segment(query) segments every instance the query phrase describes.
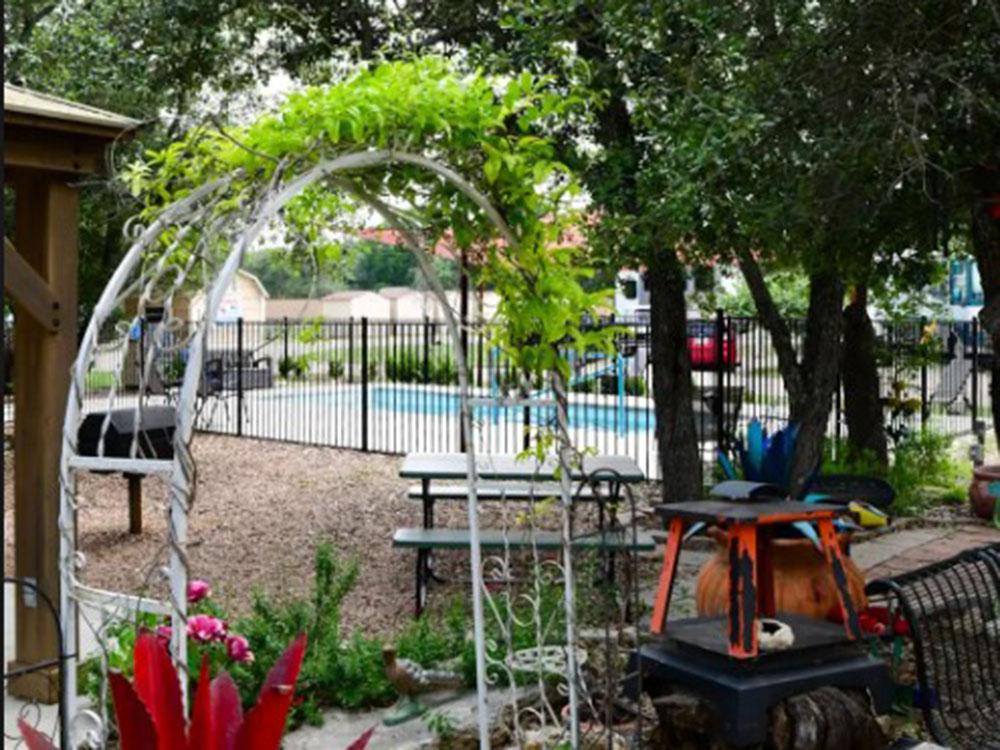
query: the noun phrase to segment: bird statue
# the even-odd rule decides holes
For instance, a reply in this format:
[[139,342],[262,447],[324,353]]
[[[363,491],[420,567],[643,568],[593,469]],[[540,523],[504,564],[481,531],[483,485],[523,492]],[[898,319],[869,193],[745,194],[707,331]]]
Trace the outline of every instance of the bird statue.
[[386,715],[384,722],[387,727],[402,723],[423,714],[428,708],[419,701],[417,695],[441,690],[456,689],[464,686],[464,680],[461,674],[452,671],[427,669],[408,659],[397,658],[395,648],[386,645],[382,652],[386,677],[396,690],[400,697],[393,711]]

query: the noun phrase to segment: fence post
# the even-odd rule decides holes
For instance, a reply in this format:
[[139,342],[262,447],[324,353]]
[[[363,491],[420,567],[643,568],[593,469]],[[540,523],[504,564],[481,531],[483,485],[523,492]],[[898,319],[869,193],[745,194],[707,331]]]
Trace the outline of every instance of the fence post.
[[[926,357],[922,351],[921,356],[920,383],[920,396],[921,402],[920,413],[921,417],[920,421],[921,429],[923,432],[929,419],[928,388],[928,367]],[[922,315],[919,322],[920,328],[919,341],[923,341],[924,332],[927,330],[927,318]]]
[[286,372],[290,372],[287,368],[289,367],[289,328],[287,315],[283,319],[283,365],[286,369]]
[[724,339],[726,335],[725,326],[725,314],[723,308],[717,308],[715,324],[715,347],[716,381],[715,418],[716,422],[716,442],[719,450],[724,450],[725,446],[724,434],[725,424],[725,385],[724,381],[725,371],[725,352]]
[[482,315],[480,310],[479,316],[476,321],[476,384],[480,389],[483,385],[483,366],[484,346],[482,328]]
[[972,421],[971,422],[972,430],[975,431],[978,419],[979,393],[978,371],[979,347],[979,322],[978,317],[973,317],[971,322],[972,338],[972,354],[971,387],[972,390],[971,399]]
[[[236,373],[237,405],[236,415],[237,417],[237,427],[236,432],[237,436],[242,436],[243,428],[244,395],[243,382],[244,359],[243,355],[244,345],[244,336],[243,317],[237,317],[237,350]],[[225,364],[223,361],[223,372],[225,369]]]
[[136,389],[142,388],[142,379],[145,368],[146,320],[145,314],[140,319],[139,358],[138,371],[136,375]]
[[[531,436],[530,432],[531,420],[531,407],[526,403],[523,408],[523,422],[525,427],[524,431],[522,448],[526,451],[530,449],[531,443]],[[530,391],[525,391],[521,396],[526,399],[530,396]]]
[[354,321],[353,317],[350,317],[348,323],[348,342],[347,365],[347,380],[348,384],[353,384],[354,343]]
[[429,316],[424,315],[423,338],[423,350],[422,379],[424,384],[427,385],[430,379],[429,362],[430,344],[430,321]]
[[361,445],[362,451],[368,451],[368,317],[361,317]]

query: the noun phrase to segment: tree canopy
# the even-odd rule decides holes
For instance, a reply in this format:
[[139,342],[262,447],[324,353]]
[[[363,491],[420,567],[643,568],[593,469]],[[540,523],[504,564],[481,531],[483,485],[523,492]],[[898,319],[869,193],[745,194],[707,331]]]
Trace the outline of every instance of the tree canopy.
[[[133,190],[145,200],[145,219],[152,222],[168,204],[225,175],[230,178],[224,195],[199,224],[207,227],[230,216],[253,215],[273,193],[307,178],[311,184],[283,207],[283,225],[295,233],[327,225],[332,217],[352,210],[359,197],[368,204],[403,205],[397,212],[430,246],[449,230],[459,246],[472,247],[483,257],[477,268],[478,279],[498,289],[503,325],[495,332],[498,343],[507,347],[517,366],[538,374],[568,367],[556,351],[563,346],[606,346],[609,334],[580,327],[586,316],[594,316],[606,293],[587,291],[581,283],[590,273],[579,260],[581,248],[557,242],[572,214],[566,202],[577,186],[544,136],[546,122],[561,116],[574,102],[546,89],[547,80],[527,74],[501,79],[458,69],[436,56],[365,67],[337,84],[292,94],[281,108],[245,126],[226,130],[200,128],[130,167],[127,175]],[[421,160],[436,159],[476,185],[494,205],[507,232],[500,231],[484,209]],[[187,236],[166,232],[163,245],[179,265],[187,262],[185,252],[201,239],[197,227]],[[344,155],[357,155],[358,168],[323,182],[323,167]]]
[[[647,265],[653,285],[654,353],[660,385],[654,388],[665,474],[697,475],[684,336],[684,274],[703,263],[740,263],[754,304],[783,354],[783,376],[798,417],[828,402],[834,383],[815,363],[837,364],[843,352],[864,351],[855,337],[871,337],[867,300],[922,288],[939,277],[946,256],[969,252],[979,265],[986,301],[981,322],[1000,348],[1000,31],[997,1],[749,0],[730,6],[698,0],[660,1],[454,0],[405,5],[245,0],[197,0],[58,2],[24,0],[6,9],[7,78],[149,121],[136,143],[116,153],[120,165],[151,148],[159,154],[147,163],[170,174],[159,200],[221,169],[274,170],[273,161],[297,152],[303,165],[336,147],[401,148],[428,139],[436,156],[461,159],[513,224],[536,240],[540,200],[527,198],[569,170],[576,174],[588,200],[589,264],[608,275],[621,265]],[[82,307],[86,311],[122,251],[121,224],[139,206],[118,181],[89,186],[82,210]],[[401,168],[365,176],[362,189],[421,204],[423,220],[437,231],[453,220],[460,244],[475,242],[486,227],[462,199]],[[285,216],[295,268],[343,264],[317,227],[351,200],[312,191],[290,206]],[[400,60],[429,49],[500,74],[464,98],[412,85],[413,70],[379,68],[372,60]],[[238,128],[254,90],[277,72],[323,86],[293,97],[278,115]],[[774,282],[805,277],[809,291],[804,308],[813,341],[794,353],[778,304],[789,295]],[[355,94],[373,98],[377,107],[346,105]],[[847,300],[858,315],[842,325],[840,313]],[[160,149],[192,126],[198,136]],[[517,90],[524,71],[531,71],[532,91]],[[147,176],[132,170],[126,176],[138,187]],[[1000,378],[993,376],[994,401],[1000,404]]]

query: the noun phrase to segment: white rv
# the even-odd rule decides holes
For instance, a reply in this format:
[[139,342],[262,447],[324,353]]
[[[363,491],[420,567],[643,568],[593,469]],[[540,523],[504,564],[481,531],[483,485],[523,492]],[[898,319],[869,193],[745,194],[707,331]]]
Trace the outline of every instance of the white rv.
[[650,314],[650,293],[646,282],[647,274],[644,270],[640,271],[624,269],[618,272],[615,287],[615,313],[617,318],[639,322],[648,322]]
[[[648,285],[648,272],[644,269],[637,270],[623,269],[617,273],[615,288],[615,314],[617,319],[644,323],[648,323],[650,319],[650,289]],[[696,289],[695,280],[689,272],[686,276],[685,292],[689,299]],[[689,304],[688,317],[693,318],[702,317],[697,309]]]

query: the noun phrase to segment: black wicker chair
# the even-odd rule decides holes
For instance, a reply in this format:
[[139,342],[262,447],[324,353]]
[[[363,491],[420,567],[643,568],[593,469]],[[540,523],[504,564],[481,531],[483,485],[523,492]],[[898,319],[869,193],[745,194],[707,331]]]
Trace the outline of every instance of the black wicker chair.
[[952,558],[894,577],[872,581],[866,589],[871,605],[883,604],[902,613],[908,623],[917,673],[913,702],[921,709],[928,729],[938,743],[957,750],[1000,749],[1000,572],[1000,542],[964,552]]

